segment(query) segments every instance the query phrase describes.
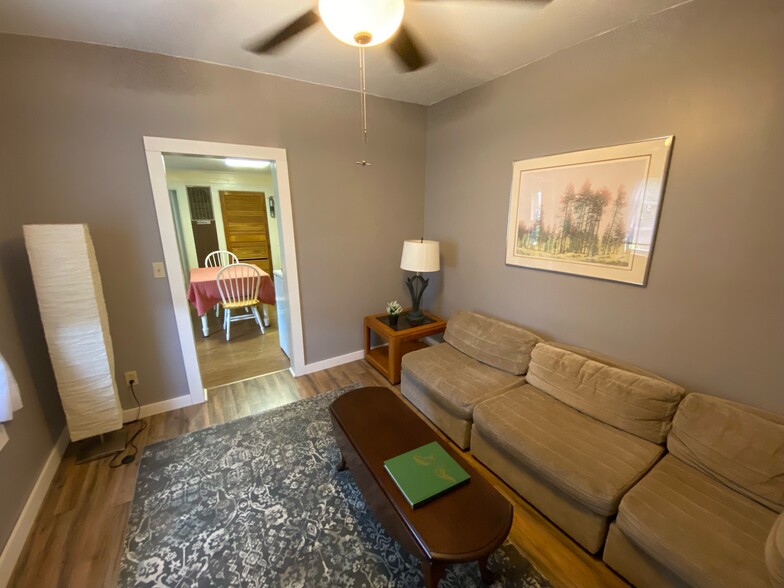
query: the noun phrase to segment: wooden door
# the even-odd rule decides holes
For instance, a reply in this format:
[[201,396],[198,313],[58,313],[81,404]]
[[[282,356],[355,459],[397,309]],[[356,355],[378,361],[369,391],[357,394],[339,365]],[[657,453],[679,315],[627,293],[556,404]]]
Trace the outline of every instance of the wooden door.
[[264,193],[255,192],[220,191],[220,197],[227,248],[237,256],[240,262],[253,264],[272,275],[272,262],[269,238],[269,233]]

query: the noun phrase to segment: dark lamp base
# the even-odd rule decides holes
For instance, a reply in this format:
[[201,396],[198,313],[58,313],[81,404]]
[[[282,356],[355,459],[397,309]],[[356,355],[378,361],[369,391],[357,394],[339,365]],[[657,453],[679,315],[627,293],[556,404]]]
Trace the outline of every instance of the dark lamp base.
[[414,323],[422,321],[426,318],[421,310],[412,311],[407,313],[407,317],[408,321]]
[[124,429],[120,429],[83,440],[77,443],[76,463],[79,464],[118,454],[124,450],[126,445],[126,433]]
[[407,318],[410,322],[415,323],[419,321],[423,321],[425,317],[420,308],[422,296],[424,291],[427,286],[429,281],[417,273],[416,275],[410,277],[405,281],[411,295],[412,301],[412,310],[407,313]]

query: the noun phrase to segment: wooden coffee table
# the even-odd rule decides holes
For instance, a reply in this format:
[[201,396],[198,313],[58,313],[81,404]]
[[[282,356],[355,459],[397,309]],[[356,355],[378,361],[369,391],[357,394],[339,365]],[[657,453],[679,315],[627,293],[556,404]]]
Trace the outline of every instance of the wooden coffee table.
[[[365,359],[388,379],[393,384],[400,383],[402,356],[409,352],[427,347],[426,343],[420,341],[422,338],[444,332],[446,328],[446,321],[428,312],[424,312],[425,319],[423,323],[408,323],[406,311],[399,317],[399,323],[394,328],[388,324],[388,315],[384,313],[364,317],[364,347]],[[377,347],[371,347],[371,331],[376,333],[388,344]]]
[[[488,557],[504,542],[511,528],[513,513],[512,505],[468,464],[395,394],[387,388],[370,387],[353,390],[339,397],[330,405],[330,412],[342,458],[337,470],[349,469],[371,510],[390,535],[405,549],[420,559],[427,588],[436,588],[447,564],[477,560],[483,581],[491,584],[494,578],[487,566]],[[433,441],[437,441],[472,477],[468,483],[416,509],[411,508],[405,498],[384,468],[383,461]]]

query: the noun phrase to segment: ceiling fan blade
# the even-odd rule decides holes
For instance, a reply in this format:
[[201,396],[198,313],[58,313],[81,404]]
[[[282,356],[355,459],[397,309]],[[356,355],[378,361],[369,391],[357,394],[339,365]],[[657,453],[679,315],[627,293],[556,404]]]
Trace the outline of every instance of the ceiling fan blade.
[[254,53],[263,54],[271,52],[279,48],[279,46],[286,42],[298,34],[306,30],[320,21],[319,15],[313,10],[309,10],[293,21],[285,27],[273,35],[262,40],[247,46],[246,49]]
[[401,62],[408,71],[415,71],[428,64],[431,60],[420,50],[405,26],[401,25],[399,30],[390,42],[390,47]]

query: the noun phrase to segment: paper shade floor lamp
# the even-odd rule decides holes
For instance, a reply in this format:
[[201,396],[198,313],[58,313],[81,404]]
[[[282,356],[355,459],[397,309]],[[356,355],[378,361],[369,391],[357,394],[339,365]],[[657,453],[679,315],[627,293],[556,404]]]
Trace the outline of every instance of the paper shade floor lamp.
[[77,461],[86,461],[118,453],[125,447],[125,435],[122,429],[122,411],[115,378],[112,346],[102,285],[94,249],[87,225],[25,225],[24,236],[44,331],[66,419],[71,441],[81,441]]
[[409,321],[415,323],[424,319],[424,315],[420,307],[423,293],[430,280],[423,278],[420,274],[424,272],[435,272],[440,270],[439,251],[439,242],[421,239],[419,240],[408,240],[404,241],[401,263],[401,269],[416,272],[414,276],[410,276],[406,281],[412,300],[412,310],[406,315]]

